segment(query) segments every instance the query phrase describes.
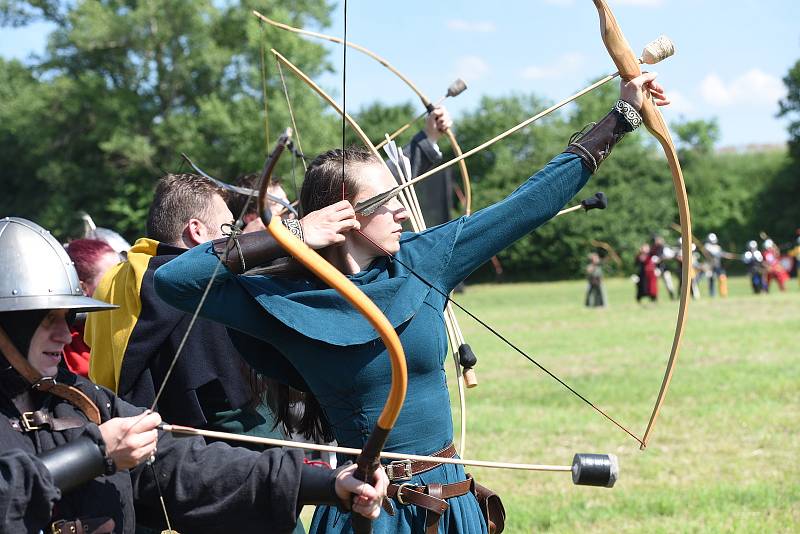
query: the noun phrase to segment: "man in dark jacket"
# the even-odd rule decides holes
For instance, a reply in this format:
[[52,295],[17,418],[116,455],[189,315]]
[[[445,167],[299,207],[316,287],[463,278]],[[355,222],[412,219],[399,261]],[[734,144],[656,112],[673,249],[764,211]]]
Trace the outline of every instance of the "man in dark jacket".
[[193,174],[170,174],[159,180],[147,221],[147,237],[139,239],[129,251],[127,261],[116,266],[101,280],[94,298],[120,306],[113,311],[90,316],[87,320],[85,340],[92,349],[90,379],[114,391],[123,399],[137,406],[150,407],[179,349],[181,353],[158,404],[158,411],[170,423],[269,437],[281,437],[280,432],[273,430],[274,420],[261,398],[261,389],[232,343],[224,326],[204,319],[198,319],[190,331],[191,316],[164,303],[153,291],[153,271],[198,244],[223,236],[223,228],[233,222],[233,216],[225,204],[225,192],[210,180]]

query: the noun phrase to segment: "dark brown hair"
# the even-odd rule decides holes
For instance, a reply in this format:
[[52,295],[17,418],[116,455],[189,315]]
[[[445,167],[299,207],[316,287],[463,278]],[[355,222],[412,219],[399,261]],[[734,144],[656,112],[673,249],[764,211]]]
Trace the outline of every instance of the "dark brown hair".
[[[311,162],[306,171],[300,194],[301,213],[309,213],[333,204],[344,198],[352,202],[357,194],[361,184],[357,175],[358,169],[361,165],[380,163],[379,159],[366,149],[359,147],[350,147],[343,149],[332,149],[318,156]],[[324,442],[331,442],[334,438],[332,428],[324,413],[320,404],[313,394],[300,392],[286,385],[270,380],[267,392],[267,403],[275,416],[276,426],[280,424],[283,428],[301,434],[307,439]],[[280,264],[257,270],[259,274],[283,276],[314,276],[292,259]],[[303,402],[303,411],[299,414],[297,408],[299,402]]]
[[149,238],[165,243],[175,243],[180,241],[184,228],[190,219],[196,218],[207,224],[210,217],[213,197],[215,193],[225,199],[227,194],[212,181],[199,175],[184,173],[186,174],[168,174],[160,179],[156,187],[154,198],[150,206],[146,226],[146,234]]
[[[305,175],[300,194],[300,202],[304,213],[318,210],[344,199],[352,201],[355,197],[361,185],[357,173],[359,167],[369,164],[380,164],[380,160],[371,152],[361,147],[352,146],[344,149],[336,149],[330,150],[316,157],[309,165]],[[344,177],[342,172],[344,167]]]
[[[353,146],[343,149],[332,149],[316,157],[309,165],[306,171],[300,193],[300,213],[311,213],[345,199],[353,202],[361,186],[358,171],[361,166],[382,163],[379,159],[369,151],[361,147]],[[307,278],[315,276],[310,271],[292,258],[278,260],[271,265],[254,268],[247,274]],[[344,177],[342,173],[344,159]]]
[[[257,203],[257,199],[243,194],[235,193],[230,193],[226,202],[234,217],[238,219],[245,216],[258,213]],[[235,182],[237,186],[248,189],[258,189],[260,185],[259,180],[262,174],[260,173],[252,173],[241,176]],[[271,186],[276,186],[281,185],[282,179],[277,176],[271,176]]]

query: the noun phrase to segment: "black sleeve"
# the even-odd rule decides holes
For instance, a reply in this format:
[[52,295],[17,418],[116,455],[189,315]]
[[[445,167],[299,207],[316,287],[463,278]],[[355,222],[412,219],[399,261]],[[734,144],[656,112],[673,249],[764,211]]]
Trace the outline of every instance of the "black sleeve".
[[[183,532],[201,533],[236,532],[276,532],[291,531],[295,526],[299,513],[298,498],[303,466],[302,451],[276,448],[261,453],[219,442],[208,444],[199,436],[183,437],[159,431],[156,459],[152,466],[144,463],[130,471],[137,522],[159,529],[167,528],[159,499],[159,489],[162,494],[173,529]],[[110,400],[112,417],[128,417],[140,414],[143,410],[113,396]],[[154,479],[154,472],[158,477],[158,487]]]
[[44,529],[51,516],[52,509],[55,503],[62,496],[54,484],[52,477],[42,462],[35,456],[18,449],[0,452],[0,532],[37,532]]
[[404,154],[409,158],[411,165],[412,177],[419,176],[431,169],[442,160],[442,154],[438,149],[427,137],[424,131],[419,131],[412,139],[409,144],[403,147]]
[[220,443],[207,444],[199,437],[176,437],[164,434],[159,438],[157,458],[153,466],[142,464],[131,472],[138,521],[157,528],[166,528],[153,476],[156,472],[173,528],[193,533],[242,532],[268,531],[273,532],[292,531],[300,513],[297,505],[303,461],[301,452],[273,448],[261,453]]

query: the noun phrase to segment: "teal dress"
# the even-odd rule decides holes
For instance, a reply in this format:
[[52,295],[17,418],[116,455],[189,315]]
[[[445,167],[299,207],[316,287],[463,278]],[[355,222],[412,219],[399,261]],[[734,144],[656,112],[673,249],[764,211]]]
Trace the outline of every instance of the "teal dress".
[[[389,435],[385,450],[426,455],[448,446],[454,438],[444,364],[448,350],[443,314],[447,294],[470,273],[501,250],[553,217],[586,183],[590,174],[576,155],[560,154],[503,201],[470,215],[418,233],[403,233],[397,257],[438,290],[434,291],[398,261],[379,257],[363,271],[347,277],[376,303],[396,329],[404,348],[408,367],[408,394],[396,425]],[[361,448],[381,412],[390,387],[390,361],[382,341],[367,321],[334,291],[314,281],[234,274],[220,268],[200,314],[247,335],[238,337],[240,352],[256,370],[312,392],[320,403],[340,445]],[[155,278],[157,293],[168,302],[185,311],[194,311],[218,261],[208,246],[198,246],[158,269]],[[440,533],[484,533],[488,531],[475,498],[469,494],[449,500],[449,507],[439,522]],[[374,524],[375,533],[408,533],[424,531],[425,509],[398,505],[394,517],[384,512]],[[351,532],[349,515],[329,506],[319,506],[309,532]],[[411,484],[452,483],[466,479],[462,466],[444,465],[414,477]]]

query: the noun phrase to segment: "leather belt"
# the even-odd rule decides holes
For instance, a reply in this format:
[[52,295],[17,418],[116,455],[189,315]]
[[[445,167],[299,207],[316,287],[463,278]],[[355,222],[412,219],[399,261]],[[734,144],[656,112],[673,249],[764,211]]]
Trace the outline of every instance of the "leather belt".
[[59,520],[51,523],[50,527],[49,534],[109,534],[113,533],[115,527],[115,523],[113,519],[105,517],[99,518],[88,518],[69,520]]
[[[390,482],[403,481],[411,480],[414,475],[429,471],[443,464],[442,463],[433,461],[407,460],[401,460],[399,461],[394,461],[384,466],[388,478]],[[434,453],[430,456],[445,458],[453,458],[456,454],[456,449],[452,442],[449,446]]]
[[438,534],[438,524],[442,514],[449,509],[449,505],[445,500],[474,492],[474,480],[468,475],[465,481],[448,484],[431,483],[425,486],[419,486],[407,483],[399,484],[390,484],[387,489],[387,496],[395,500],[402,505],[414,505],[426,509],[425,530],[426,534]]
[[23,433],[41,429],[48,429],[52,431],[61,431],[74,428],[79,428],[86,425],[87,421],[77,416],[56,418],[47,410],[43,409],[42,410],[23,412],[20,418],[13,418],[9,419],[12,428],[17,431]]

